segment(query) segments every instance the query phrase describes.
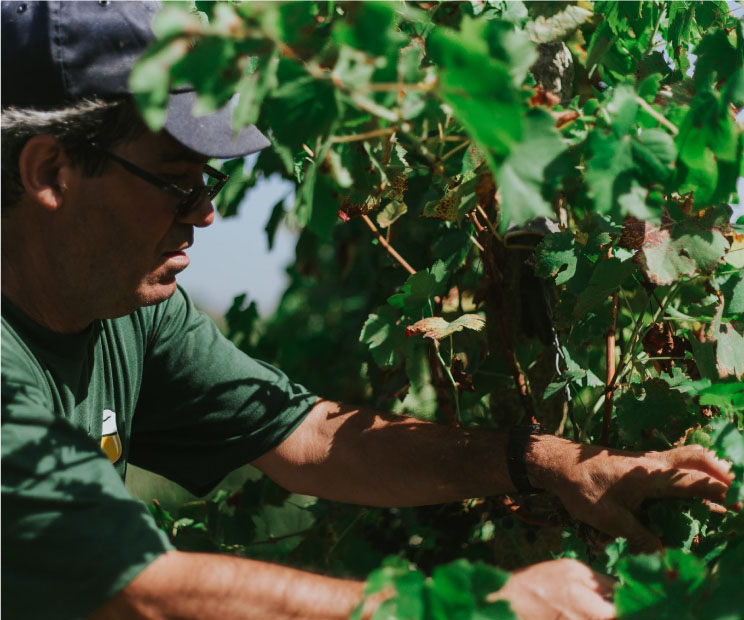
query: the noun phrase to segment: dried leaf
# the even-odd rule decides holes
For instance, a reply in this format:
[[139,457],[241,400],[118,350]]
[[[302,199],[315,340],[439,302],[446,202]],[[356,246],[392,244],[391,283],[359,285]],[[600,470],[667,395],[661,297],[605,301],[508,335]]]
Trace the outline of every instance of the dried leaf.
[[436,340],[440,340],[450,335],[463,329],[470,329],[476,331],[481,331],[485,324],[484,319],[477,315],[473,314],[465,314],[452,322],[448,322],[440,317],[432,317],[421,320],[406,328],[406,336],[421,335],[426,338],[430,338]]

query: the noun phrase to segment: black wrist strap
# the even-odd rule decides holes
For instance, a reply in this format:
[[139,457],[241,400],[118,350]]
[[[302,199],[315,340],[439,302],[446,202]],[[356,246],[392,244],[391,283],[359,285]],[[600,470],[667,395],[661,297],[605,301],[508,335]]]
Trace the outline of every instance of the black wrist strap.
[[513,484],[519,493],[535,493],[542,491],[536,488],[530,483],[528,478],[525,459],[527,444],[531,440],[533,435],[540,434],[542,430],[540,425],[527,425],[510,428],[507,446],[507,466],[510,477]]

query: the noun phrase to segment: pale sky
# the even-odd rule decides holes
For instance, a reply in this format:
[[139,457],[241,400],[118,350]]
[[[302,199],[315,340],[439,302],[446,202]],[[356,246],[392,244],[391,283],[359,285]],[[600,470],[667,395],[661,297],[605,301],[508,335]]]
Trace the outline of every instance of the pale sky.
[[[279,299],[287,284],[285,267],[293,261],[297,234],[282,226],[276,234],[273,251],[269,252],[264,228],[274,204],[292,189],[292,184],[277,177],[259,182],[246,197],[237,217],[224,219],[217,216],[213,225],[208,228],[195,230],[195,245],[187,251],[192,263],[177,279],[201,307],[217,315],[223,315],[230,306],[234,297],[244,292],[248,294],[248,299],[256,301],[261,316],[267,317],[276,309]],[[739,205],[732,205],[736,217],[744,215],[744,178],[740,178],[738,183]]]
[[292,188],[291,184],[277,177],[260,183],[247,195],[237,217],[224,219],[217,216],[213,225],[204,229],[196,229],[194,246],[187,251],[191,261],[189,267],[177,277],[178,281],[202,308],[216,314],[224,314],[231,304],[234,297],[243,292],[248,293],[249,300],[256,300],[261,316],[267,316],[274,311],[281,295],[287,284],[284,268],[293,261],[297,235],[281,226],[275,237],[273,250],[269,252],[264,228],[274,204]]

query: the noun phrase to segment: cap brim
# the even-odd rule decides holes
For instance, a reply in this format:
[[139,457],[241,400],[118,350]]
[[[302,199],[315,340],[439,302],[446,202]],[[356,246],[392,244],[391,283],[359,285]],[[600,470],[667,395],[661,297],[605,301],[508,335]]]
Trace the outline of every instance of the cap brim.
[[192,91],[171,93],[164,128],[170,135],[187,148],[206,157],[227,159],[255,153],[271,145],[270,141],[254,126],[250,125],[244,128],[236,135],[232,127],[232,108],[229,104],[214,113],[200,116],[193,115],[193,109],[197,94]]

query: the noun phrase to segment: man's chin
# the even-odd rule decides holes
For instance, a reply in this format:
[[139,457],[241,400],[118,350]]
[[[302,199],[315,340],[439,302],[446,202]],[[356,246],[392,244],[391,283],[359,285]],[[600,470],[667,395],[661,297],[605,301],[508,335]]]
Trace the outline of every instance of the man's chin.
[[175,275],[167,278],[160,278],[158,282],[143,285],[138,293],[138,307],[155,305],[165,301],[174,295],[177,289],[177,284]]

